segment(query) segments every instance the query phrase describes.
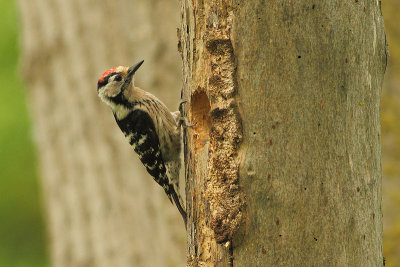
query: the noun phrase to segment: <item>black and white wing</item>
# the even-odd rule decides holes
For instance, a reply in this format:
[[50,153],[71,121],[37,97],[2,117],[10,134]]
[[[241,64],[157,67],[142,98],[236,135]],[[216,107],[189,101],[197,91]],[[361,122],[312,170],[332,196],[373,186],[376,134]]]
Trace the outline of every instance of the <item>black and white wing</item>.
[[116,121],[118,125],[128,139],[135,152],[136,152],[148,172],[160,186],[161,185],[172,203],[172,199],[186,222],[186,213],[183,209],[176,192],[167,175],[166,167],[163,159],[159,141],[155,128],[154,122],[146,111],[139,109],[134,109],[122,119],[119,119],[115,116]]

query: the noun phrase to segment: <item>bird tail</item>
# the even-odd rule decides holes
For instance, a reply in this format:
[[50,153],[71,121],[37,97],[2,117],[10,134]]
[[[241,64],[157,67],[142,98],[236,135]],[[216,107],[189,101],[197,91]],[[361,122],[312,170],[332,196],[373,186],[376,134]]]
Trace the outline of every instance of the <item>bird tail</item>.
[[187,218],[187,214],[185,210],[182,206],[183,201],[182,200],[180,196],[178,194],[172,186],[171,195],[175,203],[175,204],[179,211],[184,221],[185,226],[186,228]]

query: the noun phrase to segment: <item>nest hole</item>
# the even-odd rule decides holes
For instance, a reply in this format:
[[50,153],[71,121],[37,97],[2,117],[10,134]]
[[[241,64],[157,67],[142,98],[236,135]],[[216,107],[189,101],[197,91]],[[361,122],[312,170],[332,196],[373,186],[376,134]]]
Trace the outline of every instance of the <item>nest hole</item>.
[[209,142],[210,136],[211,121],[210,112],[210,103],[207,94],[203,90],[197,91],[192,95],[191,103],[192,121],[197,123],[193,128],[194,132],[193,138],[195,146],[195,151],[196,153],[200,150]]

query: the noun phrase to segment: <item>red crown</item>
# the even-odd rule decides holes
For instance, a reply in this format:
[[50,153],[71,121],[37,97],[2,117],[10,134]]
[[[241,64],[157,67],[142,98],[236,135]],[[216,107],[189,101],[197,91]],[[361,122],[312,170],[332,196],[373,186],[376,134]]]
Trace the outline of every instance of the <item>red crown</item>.
[[101,83],[102,83],[105,77],[112,73],[116,71],[118,67],[115,67],[110,69],[106,71],[105,71],[99,79],[98,82]]

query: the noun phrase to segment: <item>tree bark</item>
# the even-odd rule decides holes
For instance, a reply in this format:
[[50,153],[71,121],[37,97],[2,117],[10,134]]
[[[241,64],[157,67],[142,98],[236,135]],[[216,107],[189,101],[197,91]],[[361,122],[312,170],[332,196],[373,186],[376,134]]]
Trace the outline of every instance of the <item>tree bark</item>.
[[381,156],[380,137],[380,105],[381,87],[387,59],[385,35],[379,1],[265,1],[261,0],[239,1],[196,1],[182,0],[181,13],[180,45],[184,66],[184,87],[183,98],[190,101],[187,112],[192,121],[198,122],[195,127],[187,129],[185,135],[185,150],[187,189],[189,266],[382,266]]
[[167,199],[162,189],[149,176],[118,128],[110,111],[97,97],[96,88],[97,80],[106,69],[119,65],[133,65],[143,58],[146,62],[136,76],[137,85],[155,94],[172,109],[177,109],[181,87],[179,57],[176,47],[176,30],[179,6],[173,1],[135,1],[119,0],[115,1],[63,0],[19,0],[22,25],[23,70],[28,86],[35,134],[40,160],[42,181],[49,233],[52,266],[181,266],[184,261],[184,229],[179,214]]

